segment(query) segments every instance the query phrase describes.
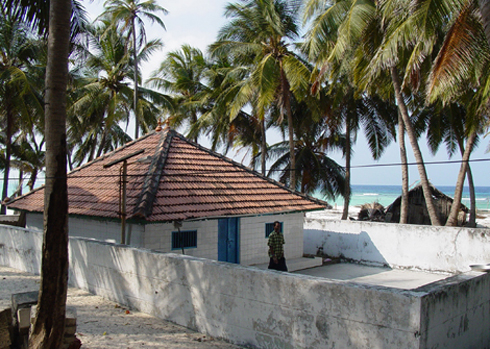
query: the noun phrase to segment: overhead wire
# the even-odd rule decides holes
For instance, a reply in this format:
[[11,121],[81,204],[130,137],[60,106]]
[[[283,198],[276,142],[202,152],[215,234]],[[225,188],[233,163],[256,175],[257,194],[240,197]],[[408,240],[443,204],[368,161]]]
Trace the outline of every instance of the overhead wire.
[[[405,163],[397,162],[389,163],[358,165],[351,165],[351,169],[369,168],[392,167],[404,165],[411,166],[419,165],[419,162],[409,162]],[[490,158],[482,158],[478,159],[471,159],[467,161],[459,160],[451,160],[431,161],[423,162],[424,165],[436,165],[459,164],[466,162],[470,163],[479,162],[486,162],[490,161]],[[211,170],[203,169],[193,171],[181,172],[173,174],[165,173],[168,176],[192,176],[206,174],[222,173],[222,170],[209,169]],[[113,177],[119,177],[119,174],[112,174],[104,175],[100,174],[94,175],[75,175],[71,174],[69,178],[83,178],[106,177],[112,178]],[[275,170],[269,169],[265,172],[287,172],[292,170],[290,169],[277,169]],[[243,171],[243,169],[231,170],[226,173],[231,173],[235,172],[238,173]],[[128,177],[139,177],[143,174],[127,174]],[[9,177],[9,180],[20,180],[20,177]],[[44,180],[48,177],[37,177],[37,180]],[[345,166],[339,166],[339,168],[345,169]],[[5,179],[0,178],[0,182]]]

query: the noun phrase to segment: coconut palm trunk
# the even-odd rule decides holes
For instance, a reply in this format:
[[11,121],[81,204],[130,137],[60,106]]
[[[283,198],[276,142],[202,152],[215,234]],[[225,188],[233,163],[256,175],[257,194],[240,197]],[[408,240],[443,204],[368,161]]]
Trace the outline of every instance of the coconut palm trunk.
[[474,183],[473,179],[470,165],[468,163],[467,173],[466,173],[468,181],[469,190],[470,196],[470,214],[467,226],[470,227],[476,227],[476,201]]
[[106,124],[105,126],[102,135],[98,150],[96,156],[96,158],[100,157],[102,154],[106,144],[107,140],[108,128]]
[[261,167],[262,175],[266,176],[266,161],[267,145],[266,138],[265,123],[265,119],[263,116],[260,121],[261,142]]
[[291,99],[287,98],[286,103],[288,122],[289,143],[290,159],[290,165],[291,163],[290,172],[290,189],[293,190],[295,189],[296,179],[296,166],[294,146],[294,134],[293,119],[291,107],[290,100]]
[[281,82],[282,100],[283,106],[286,111],[287,115],[288,127],[289,145],[290,161],[290,174],[289,178],[290,182],[289,188],[294,191],[296,184],[296,166],[294,146],[294,131],[293,118],[291,104],[291,98],[290,85],[286,77],[286,75],[282,66],[282,60],[280,65],[281,69]]
[[[8,185],[9,179],[10,167],[12,148],[12,132],[13,116],[11,110],[7,109],[6,112],[6,120],[7,118],[6,127],[6,137],[5,144],[6,142],[5,163],[4,176],[2,194],[2,202],[8,195]],[[0,214],[6,214],[6,206],[1,204]],[[9,106],[7,102],[7,108]]]
[[46,178],[44,204],[44,235],[42,253],[41,282],[36,316],[32,326],[29,341],[29,348],[62,348],[64,331],[68,273],[68,203],[66,169],[67,165],[66,124],[66,89],[68,77],[68,63],[70,35],[71,0],[50,0],[50,7],[48,45],[48,59],[46,69],[45,124],[46,148]]
[[473,131],[468,138],[465,150],[463,154],[461,166],[459,172],[452,204],[448,219],[445,226],[456,226],[458,222],[458,216],[460,208],[465,176],[467,172],[469,159],[472,151],[474,143],[476,139],[477,135],[476,131]]
[[137,104],[138,98],[138,68],[137,45],[137,41],[136,32],[135,19],[133,16],[132,21],[132,30],[133,48],[134,70],[134,85],[133,106],[135,118],[135,139],[139,138],[139,124]]
[[400,212],[400,217],[399,224],[407,224],[408,220],[408,205],[409,177],[407,156],[406,152],[405,139],[405,130],[403,120],[401,114],[402,113],[398,113],[398,139],[400,154],[401,163],[402,185],[401,203]]
[[345,220],[348,218],[348,214],[350,201],[351,192],[350,188],[351,156],[351,131],[350,118],[347,114],[346,121],[346,139],[345,160],[346,164],[345,171],[345,188],[343,196],[344,196],[344,205],[341,220]]
[[[474,183],[470,164],[468,163],[466,174],[468,182],[469,191],[470,199],[470,213],[467,225],[467,227],[476,227],[476,200]],[[459,138],[458,143],[461,155],[463,158],[465,149],[464,144],[464,140],[460,139]]]
[[400,79],[396,70],[396,67],[391,67],[390,69],[397,102],[400,113],[402,117],[405,129],[409,138],[417,165],[419,174],[427,209],[432,225],[440,226],[441,224],[434,206],[432,195],[422,155],[418,144],[417,139],[410,120],[405,102],[402,95]]

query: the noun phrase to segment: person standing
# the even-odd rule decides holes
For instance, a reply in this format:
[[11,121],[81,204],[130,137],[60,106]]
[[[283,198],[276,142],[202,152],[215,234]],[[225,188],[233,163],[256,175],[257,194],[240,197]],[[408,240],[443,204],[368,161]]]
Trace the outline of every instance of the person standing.
[[273,230],[269,236],[268,243],[269,249],[269,253],[270,261],[268,269],[272,269],[282,271],[288,271],[286,264],[286,260],[284,256],[284,248],[283,246],[285,243],[284,237],[281,231],[281,222],[275,221],[273,226]]

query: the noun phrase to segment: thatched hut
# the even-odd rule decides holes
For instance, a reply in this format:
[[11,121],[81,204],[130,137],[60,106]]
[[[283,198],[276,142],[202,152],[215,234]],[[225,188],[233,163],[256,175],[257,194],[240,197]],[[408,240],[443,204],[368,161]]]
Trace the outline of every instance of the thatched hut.
[[[427,209],[422,187],[421,185],[418,185],[409,191],[408,196],[408,206],[409,204],[407,224],[431,225],[430,218]],[[445,224],[449,216],[453,200],[452,198],[446,195],[430,184],[435,208],[441,224]],[[386,222],[398,223],[400,219],[401,195],[390,205],[386,208]],[[463,226],[467,223],[466,218],[469,210],[465,205],[461,204],[458,216],[458,226]]]
[[375,202],[371,203],[367,203],[362,205],[358,215],[358,220],[361,221],[371,221],[384,222],[385,220],[385,215],[386,215],[384,206],[378,203],[378,202]]

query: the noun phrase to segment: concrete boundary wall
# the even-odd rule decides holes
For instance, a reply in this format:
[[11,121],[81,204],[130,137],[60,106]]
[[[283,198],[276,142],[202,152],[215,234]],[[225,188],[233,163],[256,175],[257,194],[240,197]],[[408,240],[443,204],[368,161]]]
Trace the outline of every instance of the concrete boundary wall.
[[[444,347],[484,347],[489,340],[489,276],[485,274],[450,278],[444,283],[408,291],[264,270],[187,256],[163,253],[77,238],[70,238],[70,284],[74,286],[153,315],[237,344],[260,348],[428,348],[439,342],[439,336],[443,336]],[[39,273],[42,234],[19,228],[0,226],[0,264],[30,272]],[[454,325],[463,318],[463,326],[460,331],[448,332],[447,324]],[[466,296],[474,298],[463,300],[461,291],[466,289]],[[483,290],[475,293],[473,286]],[[464,346],[452,346],[453,342]]]
[[320,247],[325,254],[334,257],[341,257],[367,264],[387,266],[394,268],[405,268],[436,272],[444,272],[453,273],[468,272],[471,264],[483,264],[490,263],[490,230],[455,227],[443,227],[366,222],[331,220],[315,218],[306,218],[304,229],[304,245],[305,253],[316,254]]

